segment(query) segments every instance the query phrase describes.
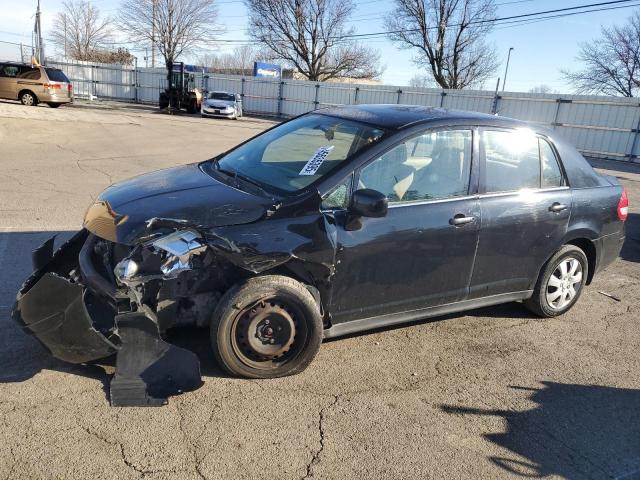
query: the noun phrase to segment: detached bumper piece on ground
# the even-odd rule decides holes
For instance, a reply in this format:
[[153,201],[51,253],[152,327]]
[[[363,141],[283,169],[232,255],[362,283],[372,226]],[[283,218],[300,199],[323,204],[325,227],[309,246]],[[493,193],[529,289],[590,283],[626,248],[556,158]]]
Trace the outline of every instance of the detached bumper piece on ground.
[[111,402],[113,406],[157,406],[165,404],[169,396],[196,389],[202,384],[198,359],[194,353],[164,342],[161,338],[156,317],[150,310],[126,311],[131,304],[114,291],[111,296],[88,288],[83,282],[79,256],[89,234],[83,229],[53,254],[53,238],[34,252],[33,258],[35,271],[26,281],[19,292],[13,316],[58,359],[75,364],[90,362],[116,354],[116,371],[111,383]]

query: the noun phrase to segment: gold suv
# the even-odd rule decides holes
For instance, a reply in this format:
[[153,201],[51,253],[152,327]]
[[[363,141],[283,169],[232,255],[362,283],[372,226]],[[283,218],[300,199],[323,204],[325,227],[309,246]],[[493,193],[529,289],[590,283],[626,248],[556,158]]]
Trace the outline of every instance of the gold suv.
[[35,106],[39,103],[45,103],[54,108],[73,101],[73,90],[71,82],[60,69],[42,66],[8,62],[0,62],[0,98],[15,100],[20,100],[23,105]]

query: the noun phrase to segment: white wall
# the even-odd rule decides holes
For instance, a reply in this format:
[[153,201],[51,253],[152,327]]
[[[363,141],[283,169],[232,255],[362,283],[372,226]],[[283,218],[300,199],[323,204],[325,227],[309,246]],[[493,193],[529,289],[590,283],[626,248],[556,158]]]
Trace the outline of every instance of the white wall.
[[[276,80],[226,75],[196,73],[196,84],[206,90],[223,90],[242,94],[245,112],[266,115],[294,116],[322,107],[345,104],[386,103],[412,104],[491,113],[542,124],[558,130],[587,156],[640,162],[640,139],[637,134],[640,124],[640,103],[635,99],[589,96],[503,92],[497,96],[491,91],[448,90],[380,85],[321,83],[297,80]],[[92,64],[85,62],[59,62],[49,61],[49,65],[61,68],[73,82],[75,95],[82,98],[93,94],[99,98],[157,104],[160,91],[164,88],[166,76],[164,68],[138,68],[116,65]]]

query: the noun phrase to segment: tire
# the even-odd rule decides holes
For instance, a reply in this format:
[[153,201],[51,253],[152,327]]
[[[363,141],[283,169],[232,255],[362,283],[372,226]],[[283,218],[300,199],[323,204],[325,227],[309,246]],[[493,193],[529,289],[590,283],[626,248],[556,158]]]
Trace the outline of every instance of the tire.
[[63,104],[59,103],[48,103],[48,105],[52,108],[57,108],[61,106]]
[[[549,318],[564,314],[575,305],[582,293],[588,277],[588,261],[584,252],[578,247],[571,245],[565,245],[546,263],[541,272],[535,287],[532,297],[524,302],[525,306],[538,316]],[[576,273],[571,274],[572,270]]]
[[269,275],[251,278],[234,286],[222,297],[213,314],[210,331],[212,348],[216,359],[222,368],[233,375],[249,378],[273,378],[297,374],[308,366],[319,350],[323,336],[323,326],[319,306],[309,291],[300,283],[286,276]]
[[30,91],[23,91],[20,95],[20,100],[23,105],[28,106],[37,106],[38,102],[37,96],[34,93]]

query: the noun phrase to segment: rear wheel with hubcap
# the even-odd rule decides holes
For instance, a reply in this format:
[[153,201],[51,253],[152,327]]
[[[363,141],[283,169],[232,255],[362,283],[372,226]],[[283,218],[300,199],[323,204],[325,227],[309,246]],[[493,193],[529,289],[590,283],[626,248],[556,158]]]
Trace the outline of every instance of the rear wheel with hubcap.
[[577,301],[587,280],[588,268],[588,261],[583,251],[578,247],[571,245],[565,245],[547,262],[540,275],[532,297],[524,303],[530,310],[542,317],[552,317],[563,314],[571,308]]
[[235,375],[252,378],[271,378],[295,374],[303,370],[314,358],[322,342],[323,326],[318,305],[312,295],[302,284],[288,277],[272,275],[252,278],[232,288],[223,296],[215,310],[211,326],[211,337],[212,347],[217,360],[224,369]]
[[26,91],[21,93],[20,100],[23,105],[28,106],[36,106],[38,102],[36,97],[32,92]]

